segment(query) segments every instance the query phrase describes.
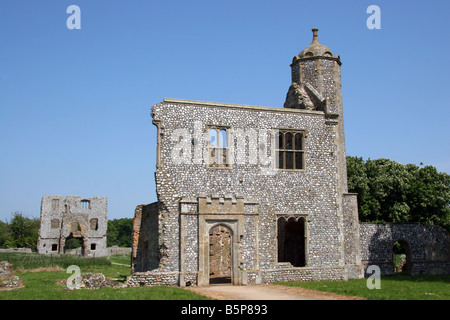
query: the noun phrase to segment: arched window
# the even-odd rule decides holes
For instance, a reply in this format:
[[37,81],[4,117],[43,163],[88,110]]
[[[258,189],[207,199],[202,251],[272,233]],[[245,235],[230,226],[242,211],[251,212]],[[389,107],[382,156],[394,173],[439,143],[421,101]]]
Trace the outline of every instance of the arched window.
[[284,216],[277,219],[278,255],[278,262],[289,262],[295,267],[302,267],[306,265],[306,256],[305,233],[305,219],[301,218],[296,219],[292,217],[287,220]]
[[208,168],[227,168],[231,166],[230,160],[229,141],[229,128],[221,126],[210,126],[208,129],[209,136],[208,141]]

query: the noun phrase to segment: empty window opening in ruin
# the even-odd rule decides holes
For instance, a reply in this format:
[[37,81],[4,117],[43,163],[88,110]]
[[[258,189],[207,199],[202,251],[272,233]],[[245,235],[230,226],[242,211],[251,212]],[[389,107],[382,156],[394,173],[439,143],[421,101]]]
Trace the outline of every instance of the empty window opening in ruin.
[[396,241],[393,245],[393,250],[394,272],[397,273],[403,273],[410,274],[412,265],[411,266],[410,248],[408,242],[407,242],[403,240],[399,240],[401,241]]
[[95,251],[96,249],[96,244],[95,243],[91,243],[90,248],[91,251]]
[[209,126],[208,129],[209,136],[208,143],[208,161],[207,163],[209,168],[227,168],[231,167],[230,155],[229,138],[229,127],[217,126]]
[[90,209],[90,201],[88,200],[81,200],[81,209]]
[[60,227],[60,220],[58,219],[52,219],[51,222],[51,228],[54,229],[59,229]]
[[96,218],[94,218],[90,220],[90,229],[96,231],[98,230],[98,219]]
[[295,267],[304,267],[306,264],[305,251],[305,221],[302,217],[297,219],[291,217],[287,221],[285,217],[279,217],[277,223],[278,251],[278,262],[289,262]]
[[52,210],[57,210],[59,207],[59,199],[52,199],[51,206]]
[[305,158],[304,139],[305,135],[303,130],[291,130],[277,129],[275,136],[276,136],[275,143],[276,159],[276,168],[286,170],[301,170],[305,169]]
[[232,231],[228,227],[221,225],[217,225],[210,230],[209,237],[209,264],[210,284],[219,283],[231,283],[232,279],[231,280],[232,271],[231,273],[232,261]]
[[58,249],[58,245],[56,244],[52,244],[51,249],[52,252],[56,252]]

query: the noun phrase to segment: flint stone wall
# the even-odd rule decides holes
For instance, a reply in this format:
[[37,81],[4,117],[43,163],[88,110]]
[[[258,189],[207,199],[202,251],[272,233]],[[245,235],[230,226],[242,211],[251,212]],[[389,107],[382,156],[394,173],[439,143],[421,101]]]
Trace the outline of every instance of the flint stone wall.
[[[66,239],[72,236],[83,240],[83,248],[82,252],[84,256],[94,256],[99,257],[107,255],[106,246],[107,218],[107,198],[98,196],[84,199],[78,196],[69,196],[65,197],[56,195],[46,195],[42,197],[41,206],[41,212],[39,237],[37,249],[40,254],[57,254],[64,253],[64,248]],[[83,202],[87,205],[83,208]]]
[[[243,217],[243,232],[239,240],[238,262],[242,283],[263,283],[291,279],[346,279],[348,270],[345,266],[343,242],[349,243],[359,236],[344,238],[343,194],[339,193],[347,183],[341,181],[340,173],[345,171],[345,165],[338,161],[339,128],[336,121],[329,121],[323,111],[240,106],[233,107],[198,103],[187,103],[166,101],[152,107],[152,115],[158,126],[158,167],[155,173],[158,201],[146,209],[145,205],[136,207],[135,217],[133,257],[134,276],[130,283],[183,285],[194,282],[199,268],[199,220],[202,214],[198,203],[203,196],[221,199],[234,198],[256,203],[258,207],[257,213],[249,207],[240,213],[231,213]],[[302,216],[307,219],[307,269],[297,269],[277,262],[277,243],[276,232],[277,220],[280,215]],[[206,124],[227,126],[234,132],[245,132],[250,127],[258,133],[255,145],[251,145],[251,135],[240,139],[229,137],[235,158],[241,151],[246,157],[245,163],[233,163],[231,169],[208,169],[205,162],[195,160],[195,155],[198,150],[205,156],[208,130]],[[291,128],[305,131],[305,170],[291,171],[274,170],[273,163],[263,164],[261,159],[270,157],[273,149],[273,131],[277,128]],[[182,151],[181,159],[173,154],[174,150],[179,150],[177,131],[189,134],[195,143]],[[356,202],[349,202],[346,206],[348,216],[357,215]],[[258,162],[249,164],[250,151],[253,147],[258,149]],[[355,254],[351,264],[358,264]],[[351,232],[355,231],[355,226],[345,229]],[[203,126],[198,126],[198,119],[202,120]],[[190,203],[186,203],[185,199],[195,199]],[[190,209],[180,210],[183,205]],[[352,275],[359,277],[356,270]],[[355,249],[351,245],[347,251]]]
[[11,264],[5,261],[0,261],[0,289],[12,289],[17,288],[20,286],[20,282],[19,277],[14,275]]
[[391,274],[394,272],[393,251],[394,242],[401,241],[406,243],[409,248],[410,270],[410,274],[414,275],[425,274],[450,274],[450,259],[449,252],[450,239],[449,235],[444,228],[437,226],[414,224],[392,224],[370,223],[360,223],[360,235],[361,257],[365,270],[370,265],[376,265],[380,267],[382,274]]

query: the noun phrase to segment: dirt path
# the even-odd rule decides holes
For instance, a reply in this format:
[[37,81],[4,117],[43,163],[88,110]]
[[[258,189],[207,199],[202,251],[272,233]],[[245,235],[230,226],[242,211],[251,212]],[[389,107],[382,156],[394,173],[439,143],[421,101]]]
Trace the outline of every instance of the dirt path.
[[201,295],[218,300],[364,300],[363,298],[346,296],[330,293],[296,287],[291,287],[276,285],[258,285],[244,286],[222,285],[212,285],[207,287],[189,287],[185,289]]

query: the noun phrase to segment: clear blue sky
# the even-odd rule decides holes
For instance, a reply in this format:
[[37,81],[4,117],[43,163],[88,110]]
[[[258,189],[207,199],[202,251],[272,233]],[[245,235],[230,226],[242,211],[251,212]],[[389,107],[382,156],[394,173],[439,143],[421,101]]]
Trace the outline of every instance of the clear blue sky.
[[[414,1],[349,0],[333,1],[301,1],[167,0],[163,1],[137,0],[121,1],[107,0],[0,0],[0,220],[8,219],[15,210],[32,217],[39,217],[41,197],[46,194],[92,196],[99,195],[108,197],[108,218],[113,219],[133,216],[136,205],[156,201],[154,180],[156,131],[151,122],[150,108],[165,97],[267,106],[282,107],[290,82],[290,64],[293,57],[311,43],[311,28],[319,27],[319,41],[341,56],[347,154],[371,159],[388,158],[403,163],[432,165],[442,172],[450,172],[449,118],[450,94],[450,0]],[[373,3],[381,8],[381,30],[368,30],[366,8]],[[81,10],[81,30],[68,30],[66,8],[77,4]]]

